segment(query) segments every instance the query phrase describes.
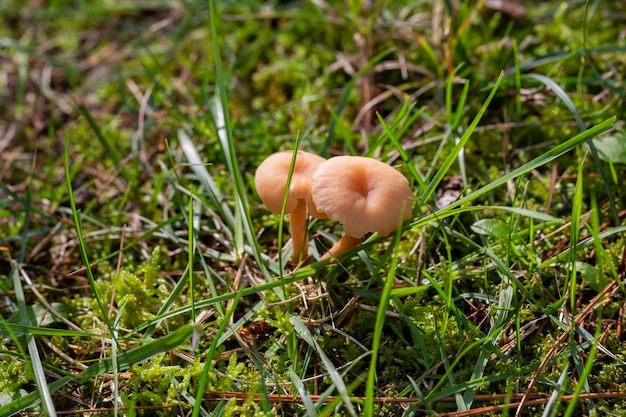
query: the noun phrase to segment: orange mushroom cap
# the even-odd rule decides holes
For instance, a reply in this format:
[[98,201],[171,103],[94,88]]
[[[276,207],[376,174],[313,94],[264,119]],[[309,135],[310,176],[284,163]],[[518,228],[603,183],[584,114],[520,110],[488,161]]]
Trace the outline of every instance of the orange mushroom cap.
[[[311,194],[312,176],[317,168],[325,159],[317,155],[301,151],[297,151],[296,157],[285,204],[285,211],[289,216],[293,248],[292,253],[292,263],[296,264],[308,257],[307,227],[307,213],[318,218],[327,218],[324,214],[319,212],[313,203]],[[293,151],[283,151],[272,155],[262,162],[255,174],[255,186],[262,201],[269,210],[275,213],[281,213],[293,155]]]
[[403,175],[390,166],[375,159],[355,156],[338,156],[321,163],[313,175],[312,186],[312,197],[317,210],[325,213],[331,220],[343,223],[345,234],[359,239],[368,232],[376,232],[383,237],[398,228],[401,223],[411,218],[413,197],[408,181]]
[[[293,155],[293,151],[283,151],[274,154],[265,159],[257,169],[255,176],[255,185],[260,198],[267,208],[271,211],[279,214],[282,208],[286,185]],[[323,157],[303,151],[297,151],[295,164],[286,201],[285,213],[290,213],[295,210],[299,200],[305,200],[309,213],[313,216],[319,218],[326,218],[314,206],[311,196],[312,175],[321,163],[326,161]]]

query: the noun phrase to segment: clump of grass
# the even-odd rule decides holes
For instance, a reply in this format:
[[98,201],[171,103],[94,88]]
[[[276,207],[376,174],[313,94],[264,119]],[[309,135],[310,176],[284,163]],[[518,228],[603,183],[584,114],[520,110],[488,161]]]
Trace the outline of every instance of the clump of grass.
[[[54,417],[59,411],[108,415],[470,415],[501,414],[564,415],[618,412],[624,408],[622,325],[624,296],[623,156],[619,147],[624,121],[616,118],[623,103],[623,45],[616,5],[599,2],[571,5],[548,1],[520,15],[476,6],[434,0],[426,3],[404,2],[319,2],[223,4],[217,3],[84,5],[76,8],[54,3],[39,9],[8,4],[1,13],[0,120],[0,282],[2,295],[0,416],[37,411]],[[297,147],[329,157],[341,154],[365,155],[389,163],[406,175],[415,191],[414,218],[390,237],[372,235],[337,264],[317,261],[341,231],[329,221],[311,221],[310,263],[295,270],[286,264],[291,244],[283,237],[284,218],[265,211],[253,190],[253,173],[259,162],[273,151]],[[440,195],[451,177],[457,179],[454,197],[444,204]]]

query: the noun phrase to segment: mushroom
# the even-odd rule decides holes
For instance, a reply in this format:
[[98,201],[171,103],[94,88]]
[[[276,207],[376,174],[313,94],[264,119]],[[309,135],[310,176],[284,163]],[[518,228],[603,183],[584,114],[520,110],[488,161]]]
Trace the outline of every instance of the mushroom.
[[[317,155],[302,151],[297,151],[295,163],[290,183],[285,206],[285,213],[289,214],[290,222],[290,229],[292,240],[292,263],[297,264],[302,256],[304,260],[308,255],[307,232],[307,212],[317,218],[327,218],[324,214],[319,212],[314,205],[311,196],[311,189],[312,175],[318,167],[325,159]],[[277,214],[281,213],[286,188],[293,155],[293,151],[283,151],[274,154],[265,159],[257,169],[255,175],[255,184],[257,192],[262,201],[269,210]]]
[[392,167],[375,159],[355,156],[338,156],[321,163],[313,175],[312,188],[312,198],[317,210],[326,214],[331,220],[343,223],[344,235],[321,259],[326,259],[356,247],[361,242],[364,235],[369,232],[375,232],[382,236],[387,235],[397,229],[402,222],[411,218],[413,195],[407,179]]

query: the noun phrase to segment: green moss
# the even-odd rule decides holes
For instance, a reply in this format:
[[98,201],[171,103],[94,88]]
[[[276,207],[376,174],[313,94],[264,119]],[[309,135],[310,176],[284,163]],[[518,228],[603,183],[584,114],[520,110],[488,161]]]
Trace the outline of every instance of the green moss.
[[229,406],[226,407],[226,411],[225,415],[230,416],[255,417],[257,416],[266,417],[276,417],[280,415],[275,408],[271,409],[269,412],[264,410],[259,404],[251,399],[248,399],[245,403],[240,405],[234,402],[229,403]]
[[[123,327],[133,328],[154,318],[161,307],[162,302],[169,296],[172,288],[164,279],[159,277],[160,267],[160,250],[157,246],[152,252],[152,256],[147,262],[131,271],[123,270],[113,276],[113,283],[115,291],[115,298],[117,305],[124,308],[120,323]],[[181,324],[178,317],[170,325],[175,326]]]
[[[123,328],[132,328],[153,319],[172,290],[172,285],[159,275],[162,271],[160,264],[164,261],[161,250],[158,246],[153,249],[151,258],[142,264],[135,266],[127,259],[130,265],[116,274],[109,268],[101,266],[102,276],[96,280],[96,287],[101,299],[105,303],[113,297],[118,308],[122,309],[120,324]],[[95,298],[76,295],[67,301],[71,312],[72,320],[85,329],[101,329],[105,327],[100,308]],[[168,320],[170,326],[176,327],[182,325],[183,317],[177,316]]]
[[150,360],[139,365],[133,366],[130,370],[133,374],[133,378],[124,383],[124,390],[133,393],[133,399],[137,405],[166,404],[179,404],[180,396],[181,391],[192,391],[192,380],[200,376],[203,368],[202,363],[198,362],[184,366],[171,364],[173,359],[170,354],[163,354],[152,357]]
[[[9,360],[3,359],[5,360],[0,361],[0,394],[6,394],[10,396],[14,396],[19,394],[20,390],[33,382],[33,376],[32,369],[26,361],[17,359]],[[5,350],[4,345],[0,349]]]

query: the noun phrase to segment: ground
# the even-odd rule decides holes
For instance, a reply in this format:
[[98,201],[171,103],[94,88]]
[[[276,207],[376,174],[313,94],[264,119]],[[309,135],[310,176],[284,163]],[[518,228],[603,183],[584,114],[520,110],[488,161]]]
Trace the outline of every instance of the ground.
[[[622,415],[626,409],[624,325],[626,251],[624,240],[626,138],[624,129],[626,38],[619,2],[451,1],[199,1],[81,2],[0,0],[0,305],[1,313],[0,416],[43,412],[47,415],[426,415]],[[389,164],[406,177],[414,196],[411,218],[389,236],[366,235],[357,248],[329,262],[319,259],[342,234],[341,221],[309,218],[309,257],[298,265],[291,262],[290,218],[264,208],[254,185],[255,168],[274,151],[300,149],[328,158],[340,155],[366,156]]]

